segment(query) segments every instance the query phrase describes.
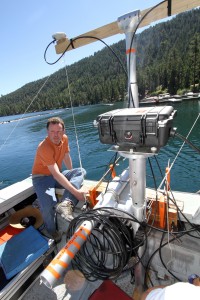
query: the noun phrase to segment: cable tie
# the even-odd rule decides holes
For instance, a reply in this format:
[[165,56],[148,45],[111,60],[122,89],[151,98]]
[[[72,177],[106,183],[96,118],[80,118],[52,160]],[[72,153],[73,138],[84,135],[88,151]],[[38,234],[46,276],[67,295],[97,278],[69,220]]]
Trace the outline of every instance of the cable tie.
[[171,0],[168,0],[168,8],[167,6],[168,10],[168,16],[171,16],[171,11],[172,5],[170,4],[172,4]]
[[191,274],[190,276],[189,274],[188,281],[190,284],[193,284],[193,280],[197,278],[198,278],[200,277],[196,274]]
[[73,41],[73,39],[70,39],[70,45],[71,45],[73,49],[75,49]]

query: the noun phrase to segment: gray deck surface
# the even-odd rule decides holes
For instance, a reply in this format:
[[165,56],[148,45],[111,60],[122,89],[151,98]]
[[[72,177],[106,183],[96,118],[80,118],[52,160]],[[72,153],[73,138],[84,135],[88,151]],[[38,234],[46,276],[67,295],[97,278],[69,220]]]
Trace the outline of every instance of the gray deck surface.
[[[81,278],[73,271],[67,268],[62,277],[56,283],[54,288],[50,289],[42,283],[40,283],[40,277],[34,282],[32,284],[28,290],[25,295],[24,295],[19,299],[23,300],[45,300],[43,299],[54,300],[87,300],[92,293],[101,285],[102,281],[98,280],[94,282],[90,282]],[[119,287],[132,297],[133,293],[133,286],[131,283],[131,276],[130,271],[125,271],[120,277],[117,281],[114,281]],[[58,229],[64,232],[67,230],[68,224],[61,216],[58,216]],[[61,242],[57,244],[57,251],[59,252],[66,244],[66,239],[65,234],[63,234]],[[66,276],[70,277],[70,273],[73,274],[73,281],[71,282],[73,286],[73,290],[70,290],[70,282],[68,279],[68,288],[65,282]]]

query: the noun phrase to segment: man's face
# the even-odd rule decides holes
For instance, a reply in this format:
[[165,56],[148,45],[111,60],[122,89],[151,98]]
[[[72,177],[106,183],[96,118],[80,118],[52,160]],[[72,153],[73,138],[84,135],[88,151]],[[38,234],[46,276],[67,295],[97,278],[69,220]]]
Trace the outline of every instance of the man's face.
[[59,145],[62,139],[64,132],[64,130],[61,124],[49,124],[48,131],[47,129],[49,139],[54,143],[54,144]]

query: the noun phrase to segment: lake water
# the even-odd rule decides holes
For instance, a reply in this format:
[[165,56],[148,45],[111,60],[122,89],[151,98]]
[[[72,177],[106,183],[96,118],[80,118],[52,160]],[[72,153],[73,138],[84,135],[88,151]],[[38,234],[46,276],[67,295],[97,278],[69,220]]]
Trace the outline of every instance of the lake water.
[[[36,149],[39,143],[46,135],[46,131],[45,127],[48,118],[52,116],[59,116],[64,119],[66,126],[66,131],[69,138],[72,158],[74,167],[80,166],[76,137],[77,135],[82,166],[86,169],[87,173],[86,179],[100,179],[107,168],[115,153],[108,151],[111,146],[100,143],[97,129],[93,125],[93,120],[100,114],[110,110],[123,107],[123,103],[117,103],[112,106],[102,105],[86,106],[73,108],[76,130],[74,128],[72,109],[61,109],[23,115],[0,117],[0,189],[1,189],[11,184],[24,179],[30,175]],[[177,159],[171,172],[171,187],[176,190],[195,192],[200,189],[200,155],[185,144]],[[188,100],[173,105],[178,112],[174,122],[174,127],[177,127],[177,132],[186,137],[198,115],[200,112],[200,100]],[[183,142],[177,138],[171,138],[168,143],[156,156],[163,172],[169,161],[172,163]],[[200,117],[188,139],[200,149]],[[151,157],[151,160],[157,180],[157,186],[159,186],[161,179],[155,159]],[[153,186],[153,182],[148,160],[147,161],[147,186]],[[121,167],[116,168],[118,175],[123,168],[128,166],[128,162],[126,159]]]

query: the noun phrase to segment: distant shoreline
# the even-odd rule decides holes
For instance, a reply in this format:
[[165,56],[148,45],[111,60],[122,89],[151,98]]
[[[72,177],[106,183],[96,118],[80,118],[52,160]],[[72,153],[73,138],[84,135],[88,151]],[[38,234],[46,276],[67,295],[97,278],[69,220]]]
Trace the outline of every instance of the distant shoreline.
[[41,114],[33,115],[34,116],[21,117],[16,119],[8,120],[0,122],[0,125],[14,122],[19,121],[21,121],[27,119],[41,116],[45,115],[58,113],[60,111],[55,111],[57,112],[50,112]]

